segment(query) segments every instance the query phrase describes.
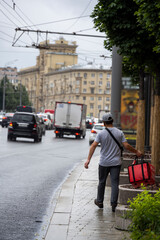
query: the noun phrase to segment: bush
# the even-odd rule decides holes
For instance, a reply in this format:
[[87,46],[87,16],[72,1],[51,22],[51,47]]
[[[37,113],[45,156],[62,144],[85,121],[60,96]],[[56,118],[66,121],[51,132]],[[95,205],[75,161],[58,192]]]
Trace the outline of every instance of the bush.
[[142,193],[137,195],[132,201],[130,199],[129,202],[131,210],[128,217],[131,218],[131,223],[130,228],[131,232],[131,236],[130,236],[132,240],[160,240],[160,189],[153,195],[151,195],[145,188]]

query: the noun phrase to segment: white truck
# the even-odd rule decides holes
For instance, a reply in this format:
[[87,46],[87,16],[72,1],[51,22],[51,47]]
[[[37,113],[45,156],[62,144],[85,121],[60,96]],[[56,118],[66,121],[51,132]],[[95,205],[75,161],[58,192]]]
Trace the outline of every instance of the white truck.
[[102,123],[102,118],[105,113],[110,112],[107,110],[99,110],[98,118],[98,122],[101,123]]
[[54,125],[56,137],[61,137],[61,138],[65,135],[73,135],[78,139],[82,138],[81,137],[85,138],[86,134],[86,122],[85,124],[86,118],[86,111],[87,107],[85,104],[81,104],[68,102],[57,102],[56,101],[55,106]]

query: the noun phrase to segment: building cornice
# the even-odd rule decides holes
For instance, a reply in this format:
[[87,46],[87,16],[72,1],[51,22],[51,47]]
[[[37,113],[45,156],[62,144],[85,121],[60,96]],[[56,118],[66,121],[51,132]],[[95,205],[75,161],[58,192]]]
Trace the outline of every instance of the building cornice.
[[39,71],[39,67],[30,67],[32,68],[21,69],[18,73],[18,75],[22,75],[28,73],[38,72]]
[[67,73],[76,72],[94,72],[92,71],[97,72],[112,72],[112,69],[110,68],[106,69],[102,68],[102,69],[93,68],[89,69],[84,67],[85,68],[78,68],[72,69],[74,68],[63,69],[59,69],[45,74],[45,76],[49,76],[54,75]]

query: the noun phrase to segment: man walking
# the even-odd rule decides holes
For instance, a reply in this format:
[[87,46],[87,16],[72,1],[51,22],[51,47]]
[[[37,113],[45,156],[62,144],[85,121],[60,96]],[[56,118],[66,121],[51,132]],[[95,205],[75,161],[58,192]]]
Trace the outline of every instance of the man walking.
[[94,202],[99,208],[103,208],[104,195],[105,191],[105,187],[108,174],[110,173],[111,183],[111,201],[112,211],[115,212],[115,209],[117,205],[118,196],[119,190],[118,185],[119,187],[119,179],[121,164],[122,164],[121,159],[121,151],[120,147],[124,146],[124,148],[134,153],[139,157],[142,156],[142,153],[131,146],[126,140],[123,132],[117,128],[113,126],[113,119],[111,113],[107,113],[103,115],[102,120],[104,124],[105,128],[105,129],[100,132],[96,137],[95,141],[92,144],[90,148],[87,160],[83,166],[87,169],[91,160],[93,154],[95,150],[99,143],[101,144],[100,158],[99,165],[99,182],[98,186],[97,197]]

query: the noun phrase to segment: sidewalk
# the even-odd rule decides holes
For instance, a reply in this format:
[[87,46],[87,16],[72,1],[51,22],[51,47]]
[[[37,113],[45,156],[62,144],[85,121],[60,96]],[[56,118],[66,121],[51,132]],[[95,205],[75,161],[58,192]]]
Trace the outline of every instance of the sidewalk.
[[115,222],[115,213],[112,213],[110,203],[110,187],[106,187],[104,206],[104,209],[100,209],[94,204],[94,200],[96,197],[97,191],[98,177],[97,173],[99,157],[93,157],[88,170],[84,168],[84,161],[73,171],[62,186],[55,209],[54,210],[46,235],[44,239],[47,240],[120,240],[125,239],[128,233],[126,232],[117,230],[114,226]]

